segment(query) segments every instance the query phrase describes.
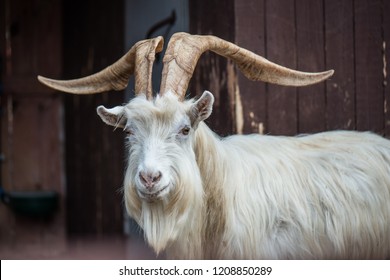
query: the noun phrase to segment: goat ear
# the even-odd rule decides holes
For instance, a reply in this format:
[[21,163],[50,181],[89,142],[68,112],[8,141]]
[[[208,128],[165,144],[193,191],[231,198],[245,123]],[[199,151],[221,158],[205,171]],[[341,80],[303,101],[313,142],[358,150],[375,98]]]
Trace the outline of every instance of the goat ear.
[[193,125],[197,125],[200,121],[202,121],[206,119],[210,116],[212,112],[212,108],[214,101],[214,97],[212,93],[208,91],[204,91],[204,92],[200,98],[192,105],[191,110],[190,118]]
[[109,125],[122,128],[125,127],[126,123],[126,119],[124,113],[124,107],[122,106],[117,106],[113,108],[109,109],[108,109],[103,106],[99,106],[98,108],[97,106],[97,114],[101,117],[102,121]]

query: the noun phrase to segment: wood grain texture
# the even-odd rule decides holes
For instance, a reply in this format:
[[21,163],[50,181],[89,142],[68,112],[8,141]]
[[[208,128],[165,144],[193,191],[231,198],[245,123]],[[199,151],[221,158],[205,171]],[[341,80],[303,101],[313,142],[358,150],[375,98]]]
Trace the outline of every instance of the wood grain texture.
[[356,127],[355,118],[355,87],[354,64],[354,24],[353,1],[349,0],[343,1],[332,0],[330,1],[324,1],[325,40],[326,60],[326,68],[331,68],[335,70],[334,76],[326,82],[326,104],[327,130],[342,129],[353,129]]
[[0,210],[4,216],[0,220],[0,242],[9,245],[32,246],[39,249],[52,244],[64,244],[66,231],[64,202],[65,198],[63,155],[62,99],[57,95],[51,95],[34,79],[39,71],[58,76],[62,69],[61,58],[62,48],[60,44],[62,36],[61,31],[62,24],[61,1],[26,1],[16,0],[14,1],[0,1],[1,18],[0,29],[2,86],[3,92],[1,96],[1,119],[2,125],[1,134],[1,151],[5,156],[5,160],[2,164],[2,185],[6,191],[38,191],[45,190],[56,191],[60,196],[59,210],[49,219],[34,219],[17,214],[2,204]]
[[[191,96],[201,95],[205,89],[213,93],[215,100],[213,108],[213,113],[207,121],[213,129],[222,135],[228,135],[233,133],[235,129],[234,121],[235,117],[234,112],[234,76],[226,58],[222,57],[210,52],[206,52],[200,58],[197,65],[189,87],[189,91]],[[195,34],[210,35],[214,35],[228,41],[235,41],[235,31],[234,0],[212,1],[189,1],[190,25],[190,33]]]
[[356,128],[359,130],[368,130],[383,134],[384,130],[384,110],[383,81],[383,67],[382,44],[383,44],[382,33],[381,0],[375,0],[371,1],[357,0],[354,2],[355,24],[355,64],[356,86],[356,120],[357,124]]
[[383,1],[382,20],[383,41],[382,42],[382,68],[383,84],[385,103],[384,109],[385,113],[384,117],[385,119],[385,136],[390,139],[390,76],[389,78],[390,72],[390,66],[389,68],[390,62],[390,1]]
[[[296,29],[295,22],[295,8],[294,1],[283,0],[281,1],[267,1],[266,10],[267,58],[274,62],[292,69],[297,69]],[[297,121],[297,89],[293,87],[286,87],[269,84],[267,90],[268,123],[267,132],[274,135],[296,135],[298,126]]]
[[[324,42],[323,17],[323,2],[320,0],[296,0],[297,55],[298,59],[297,66],[299,70],[313,72],[325,69]],[[312,133],[326,130],[326,124],[325,103],[326,105],[325,88],[324,82],[316,85],[298,89],[298,133]]]
[[[247,49],[259,55],[266,56],[265,51],[266,30],[265,29],[265,7],[264,1],[251,0],[249,1],[235,1],[235,13],[236,21],[235,32],[236,34],[235,41],[239,46]],[[239,96],[242,108],[243,128],[243,133],[263,133],[268,130],[266,126],[267,120],[267,102],[266,87],[264,83],[250,81],[240,73],[237,74]]]
[[[99,235],[121,233],[123,225],[122,212],[122,200],[119,190],[122,186],[124,163],[124,137],[118,130],[115,134],[111,128],[103,124],[96,114],[96,107],[103,104],[108,107],[112,107],[124,102],[123,92],[111,92],[103,94],[84,96],[74,96],[66,95],[65,100],[66,161],[67,179],[67,212],[68,232],[72,235]],[[123,1],[87,1],[83,2],[75,1],[65,1],[64,6],[65,20],[64,39],[65,53],[64,78],[74,78],[88,75],[96,72],[104,68],[124,54],[123,43]]]

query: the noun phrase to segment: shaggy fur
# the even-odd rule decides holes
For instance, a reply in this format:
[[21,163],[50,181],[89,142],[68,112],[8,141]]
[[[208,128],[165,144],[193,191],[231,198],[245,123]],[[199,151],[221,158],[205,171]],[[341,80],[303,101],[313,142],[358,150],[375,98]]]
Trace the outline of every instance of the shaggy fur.
[[[129,158],[124,183],[125,204],[129,213],[144,230],[146,240],[158,253],[165,250],[169,258],[200,259],[376,259],[390,257],[390,141],[371,133],[339,131],[321,133],[309,136],[279,137],[255,135],[220,138],[211,131],[203,121],[211,112],[212,100],[205,99],[205,94],[198,100],[180,102],[172,95],[166,94],[151,101],[137,97],[124,106],[109,110],[99,106],[98,111],[103,120],[112,125],[122,126],[129,131],[128,141]],[[137,175],[143,169],[157,169],[163,173],[161,185],[170,185],[155,196],[142,197],[142,188]],[[192,126],[188,135],[183,135],[181,128],[188,123]]]
[[208,201],[222,200],[213,210],[219,209],[220,214],[224,219],[212,219],[208,225],[212,232],[223,224],[223,229],[218,229],[217,242],[205,241],[214,248],[209,248],[212,253],[205,257],[225,258],[308,259],[384,258],[390,255],[390,145],[389,141],[369,133],[345,132],[329,132],[308,136],[291,138],[254,135],[250,136],[235,136],[220,140],[212,134],[206,126],[202,125],[198,130],[195,150]]

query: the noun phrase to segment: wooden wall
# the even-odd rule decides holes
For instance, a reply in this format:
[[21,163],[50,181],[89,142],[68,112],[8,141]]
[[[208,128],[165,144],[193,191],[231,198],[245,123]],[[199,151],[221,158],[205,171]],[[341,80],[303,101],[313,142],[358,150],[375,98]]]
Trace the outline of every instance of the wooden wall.
[[62,68],[62,55],[61,8],[60,1],[44,1],[0,0],[0,29],[1,83],[0,92],[1,140],[1,153],[5,156],[1,164],[1,184],[6,191],[36,191],[45,190],[56,191],[60,196],[60,206],[55,215],[47,219],[30,218],[15,214],[9,207],[0,202],[0,247],[5,248],[19,248],[22,254],[32,248],[39,251],[45,249],[51,251],[57,250],[64,245],[66,231],[64,202],[65,198],[65,180],[63,160],[63,146],[64,142],[62,120],[63,107],[60,95],[40,85],[36,78],[37,74],[45,74],[51,76],[59,76]]
[[37,249],[58,249],[55,243],[60,241],[65,245],[67,237],[84,235],[99,236],[123,233],[123,213],[121,188],[125,161],[124,156],[123,134],[119,131],[113,132],[112,128],[102,123],[96,112],[96,106],[103,104],[109,107],[124,103],[123,91],[92,96],[73,96],[53,91],[38,83],[36,78],[37,74],[58,79],[74,78],[97,72],[119,58],[124,52],[124,4],[123,0],[111,1],[70,1],[48,0],[20,1],[0,0],[1,70],[2,93],[1,98],[1,151],[5,156],[5,161],[2,165],[2,184],[6,190],[57,190],[60,194],[61,200],[60,211],[48,221],[39,221],[17,216],[0,202],[0,244],[10,246],[24,244]]
[[[123,133],[119,130],[114,132],[112,128],[104,124],[96,113],[96,107],[100,105],[111,107],[124,103],[123,92],[111,92],[102,94],[85,96],[65,95],[66,168],[67,176],[67,227],[69,235],[85,235],[98,236],[122,233],[123,219],[122,195],[120,191],[122,184],[125,161]],[[122,0],[108,1],[101,0],[95,1],[74,1],[64,1],[64,73],[62,77],[66,79],[82,77],[99,71],[115,61],[124,54],[124,4]]]
[[[244,133],[257,132],[279,135],[291,135],[337,129],[370,130],[390,137],[389,96],[388,67],[385,62],[389,60],[390,6],[389,1],[373,0],[243,0],[219,0],[217,6],[211,9],[207,1],[190,1],[191,33],[214,34],[255,52],[277,63],[303,71],[322,71],[326,69],[335,69],[335,75],[325,83],[303,88],[284,87],[249,81],[239,73],[231,73],[231,66],[228,61],[221,64],[213,62],[221,60],[211,53],[201,58],[191,89],[197,93],[205,89],[213,90],[217,98],[216,117],[209,121],[223,133],[236,132]],[[228,84],[236,85],[227,90]],[[223,124],[219,120],[222,114]]]
[[[198,62],[194,75],[190,82],[189,89],[191,96],[201,95],[204,90],[210,90],[215,96],[215,101],[212,115],[208,121],[212,126],[215,131],[222,135],[226,135],[230,133],[235,125],[234,111],[235,99],[236,75],[233,65],[223,58],[207,51]],[[213,34],[232,42],[235,41],[234,33],[235,25],[235,18],[234,1],[194,1],[189,0],[190,26],[190,33],[195,34]]]

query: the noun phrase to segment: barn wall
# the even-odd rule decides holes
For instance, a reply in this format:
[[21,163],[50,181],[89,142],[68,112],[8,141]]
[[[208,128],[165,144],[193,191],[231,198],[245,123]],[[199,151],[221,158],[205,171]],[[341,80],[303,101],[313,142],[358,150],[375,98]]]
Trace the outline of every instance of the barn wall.
[[[122,195],[120,191],[122,184],[124,165],[124,146],[123,135],[120,130],[113,132],[112,127],[104,125],[96,113],[96,107],[100,105],[111,107],[124,103],[124,92],[109,92],[103,94],[84,96],[65,95],[65,104],[66,160],[67,184],[67,228],[70,235],[82,235],[101,236],[109,234],[121,234],[123,226],[122,203]],[[64,70],[62,78],[68,79],[85,76],[99,71],[118,59],[124,52],[124,4],[123,0],[107,1],[102,0],[96,1],[64,1],[63,9],[64,13]]]
[[[232,112],[235,103],[234,92],[236,81],[234,68],[225,59],[218,56],[213,53],[207,52],[199,60],[192,79],[189,86],[189,91],[193,97],[200,94],[206,89],[214,93],[215,97],[214,112],[208,121],[219,134],[226,135],[230,133],[234,128],[235,124]],[[225,0],[223,1],[189,1],[190,25],[190,33],[197,34],[214,34],[229,41],[234,41],[234,28],[235,24],[234,15],[234,0]]]
[[56,191],[60,198],[59,209],[48,217],[32,217],[20,214],[12,210],[11,206],[0,203],[0,247],[4,249],[22,248],[26,251],[32,250],[53,252],[62,249],[65,243],[66,231],[64,200],[66,195],[64,182],[63,147],[64,140],[63,135],[62,116],[63,110],[61,96],[37,83],[36,75],[41,74],[52,76],[59,76],[62,68],[61,45],[62,38],[61,29],[61,1],[42,1],[38,0],[28,1],[16,0],[10,1],[0,0],[0,71],[1,77],[0,94],[1,148],[1,184],[6,192]]
[[[190,13],[192,17],[191,33],[213,34],[234,42],[275,62],[301,71],[322,71],[326,69],[335,69],[335,75],[325,83],[303,88],[290,88],[249,81],[239,73],[229,75],[229,61],[223,65],[212,63],[220,58],[213,58],[207,62],[202,59],[196,73],[192,88],[198,91],[209,89],[217,95],[218,104],[215,109],[216,118],[223,116],[223,125],[211,119],[210,123],[225,133],[232,132],[247,133],[256,132],[280,135],[294,135],[298,133],[310,133],[334,129],[369,130],[389,137],[389,91],[386,61],[389,61],[390,6],[388,1],[350,0],[345,1],[329,0],[250,0],[242,1],[227,0],[218,2],[219,7],[204,9],[207,1],[190,1]],[[225,84],[237,84],[233,93],[228,93],[222,89]],[[223,72],[219,77],[213,74]],[[224,80],[225,76],[234,80]],[[210,16],[210,9],[215,16]],[[230,15],[225,19],[224,14]]]

